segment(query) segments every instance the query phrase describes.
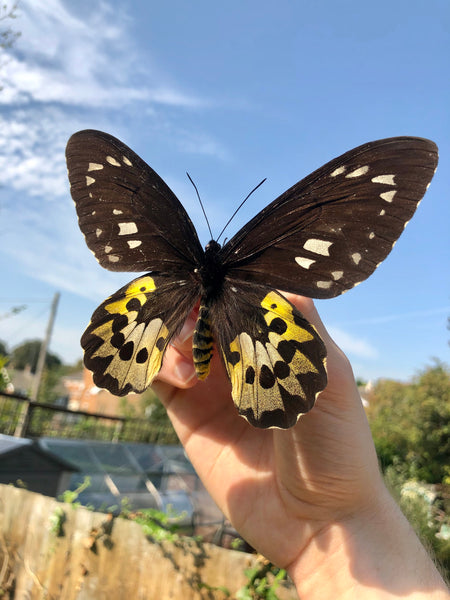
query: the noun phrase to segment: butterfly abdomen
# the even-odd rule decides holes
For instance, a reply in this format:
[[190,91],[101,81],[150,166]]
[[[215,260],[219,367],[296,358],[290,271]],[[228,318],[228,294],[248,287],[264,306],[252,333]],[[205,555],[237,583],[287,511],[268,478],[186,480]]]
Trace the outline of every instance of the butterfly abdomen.
[[193,336],[193,358],[197,376],[201,380],[205,379],[209,373],[213,347],[213,338],[210,325],[210,319],[209,308],[204,305],[200,305],[197,321]]

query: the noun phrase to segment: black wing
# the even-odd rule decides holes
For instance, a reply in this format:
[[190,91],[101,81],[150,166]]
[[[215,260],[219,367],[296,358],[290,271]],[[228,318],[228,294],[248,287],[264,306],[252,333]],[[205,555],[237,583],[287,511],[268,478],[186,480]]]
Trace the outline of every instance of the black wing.
[[114,271],[156,271],[165,273],[198,266],[202,259],[203,251],[190,218],[174,194],[167,185],[142,159],[123,143],[109,134],[92,130],[85,130],[74,134],[67,143],[66,156],[72,196],[75,202],[81,231],[85,236],[87,244],[103,268]]
[[437,147],[433,142],[422,138],[398,137],[371,142],[350,151],[326,164],[292,187],[260,212],[222,248],[222,259],[233,277],[266,285],[314,298],[329,298],[339,295],[367,278],[386,257],[414,213],[434,174],[438,162]]

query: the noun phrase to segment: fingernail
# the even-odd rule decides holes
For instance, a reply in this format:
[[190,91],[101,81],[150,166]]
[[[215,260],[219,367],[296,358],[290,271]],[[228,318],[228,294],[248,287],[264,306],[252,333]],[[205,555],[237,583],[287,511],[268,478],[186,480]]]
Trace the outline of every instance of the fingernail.
[[180,360],[174,368],[174,373],[177,378],[185,383],[190,382],[196,375],[195,367],[192,362],[185,360]]

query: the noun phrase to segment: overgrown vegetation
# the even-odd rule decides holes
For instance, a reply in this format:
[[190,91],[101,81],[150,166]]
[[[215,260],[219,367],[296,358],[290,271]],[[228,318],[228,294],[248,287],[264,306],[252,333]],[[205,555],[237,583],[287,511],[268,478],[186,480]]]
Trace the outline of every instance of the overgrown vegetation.
[[450,578],[450,369],[443,363],[435,360],[433,365],[426,367],[409,383],[386,380],[378,381],[369,397],[368,417],[381,466],[389,488],[426,547],[434,554],[444,573]]

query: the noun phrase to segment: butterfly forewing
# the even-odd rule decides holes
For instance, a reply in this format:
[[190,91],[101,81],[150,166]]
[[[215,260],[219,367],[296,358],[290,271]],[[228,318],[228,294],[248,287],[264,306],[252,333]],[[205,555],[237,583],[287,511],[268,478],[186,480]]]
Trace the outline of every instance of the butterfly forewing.
[[183,207],[168,186],[143,160],[124,144],[112,136],[98,131],[86,130],[74,134],[67,144],[66,155],[71,192],[76,205],[80,228],[85,236],[87,244],[103,268],[115,271],[151,271],[169,272],[198,265],[202,260],[203,251],[192,223]]
[[339,295],[367,278],[386,257],[414,213],[430,182],[437,164],[437,148],[433,142],[420,138],[405,137],[382,140],[363,145],[328,163],[288,190],[251,220],[223,249],[223,260],[233,271],[233,276],[315,298],[327,298]]
[[142,392],[148,387],[161,368],[163,356],[170,340],[178,333],[197,300],[198,290],[183,279],[171,278],[150,274],[138,278],[122,288],[99,306],[92,316],[91,322],[82,337],[81,342],[84,352],[84,361],[87,367],[93,371],[96,385],[107,389],[116,395],[121,396],[133,391]]
[[[267,287],[227,279],[223,292],[223,301],[212,305],[210,313],[212,328],[216,339],[223,355],[224,362],[232,384],[232,396],[239,413],[253,425],[261,428],[274,427],[286,429],[294,425],[301,414],[308,412],[314,404],[317,394],[326,387],[327,379],[325,364],[326,350],[320,337],[312,325],[308,323],[298,310],[279,293]],[[233,319],[229,314],[229,306],[233,306]]]

